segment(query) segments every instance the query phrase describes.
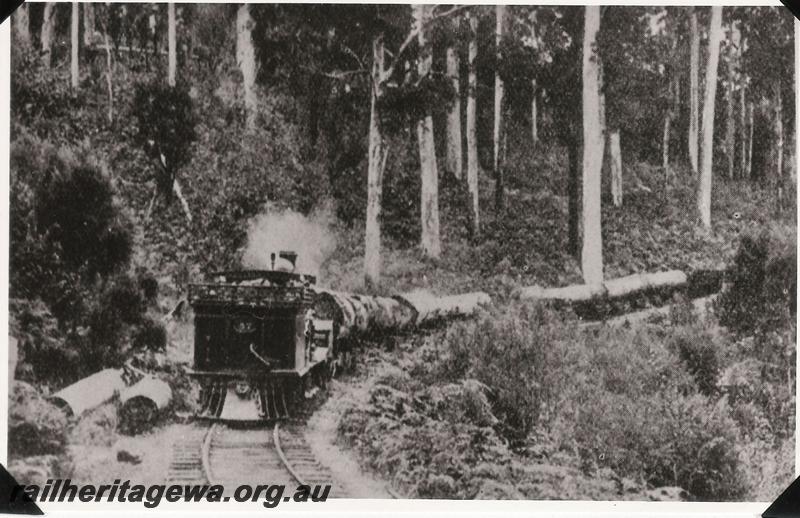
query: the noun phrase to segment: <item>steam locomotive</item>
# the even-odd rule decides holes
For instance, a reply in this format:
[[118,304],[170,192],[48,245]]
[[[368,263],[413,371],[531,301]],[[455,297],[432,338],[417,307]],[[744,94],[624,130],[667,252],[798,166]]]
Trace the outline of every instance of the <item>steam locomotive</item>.
[[199,383],[200,391],[196,417],[228,421],[267,421],[289,417],[292,409],[308,392],[325,383],[332,374],[338,362],[333,319],[318,318],[314,310],[314,294],[315,276],[294,272],[298,254],[288,251],[270,254],[271,270],[248,270],[216,272],[207,275],[203,282],[189,285],[188,300],[195,312],[195,327],[193,368],[189,374]]

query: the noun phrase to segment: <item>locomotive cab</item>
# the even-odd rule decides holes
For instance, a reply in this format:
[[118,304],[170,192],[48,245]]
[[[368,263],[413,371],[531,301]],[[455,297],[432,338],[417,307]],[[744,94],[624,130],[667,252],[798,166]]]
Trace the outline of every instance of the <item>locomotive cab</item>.
[[293,272],[296,254],[283,251],[279,257],[292,268],[275,264],[275,257],[272,253],[272,270],[249,270],[218,272],[207,275],[204,282],[189,285],[189,301],[195,311],[194,364],[190,376],[197,380],[200,386],[198,417],[238,421],[262,421],[288,417],[290,408],[302,395],[310,383],[323,380],[333,370],[334,358],[333,326],[331,321],[316,318],[313,309],[313,276]]

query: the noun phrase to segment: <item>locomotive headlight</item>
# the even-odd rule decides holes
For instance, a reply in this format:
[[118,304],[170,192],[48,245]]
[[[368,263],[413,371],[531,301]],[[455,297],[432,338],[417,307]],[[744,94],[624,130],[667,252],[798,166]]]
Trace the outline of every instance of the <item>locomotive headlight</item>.
[[241,397],[245,397],[249,393],[250,389],[249,384],[245,381],[237,381],[235,385],[234,390],[237,395]]

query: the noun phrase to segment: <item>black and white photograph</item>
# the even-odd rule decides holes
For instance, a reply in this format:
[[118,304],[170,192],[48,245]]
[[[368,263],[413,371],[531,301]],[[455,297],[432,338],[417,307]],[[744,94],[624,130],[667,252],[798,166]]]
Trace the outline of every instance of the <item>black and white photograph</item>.
[[18,482],[15,492],[35,502],[130,502],[149,509],[171,502],[234,502],[252,511],[340,499],[697,502],[773,502],[795,478],[797,238],[796,40],[800,24],[783,5],[475,5],[441,4],[24,2],[9,18],[11,44],[8,179],[8,293],[8,470]]

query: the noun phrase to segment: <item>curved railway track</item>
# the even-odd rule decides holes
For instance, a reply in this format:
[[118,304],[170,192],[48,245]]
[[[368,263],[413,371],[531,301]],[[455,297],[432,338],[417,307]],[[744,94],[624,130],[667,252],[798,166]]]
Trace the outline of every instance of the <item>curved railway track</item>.
[[282,427],[280,423],[272,425],[255,427],[242,427],[219,423],[207,424],[195,423],[186,435],[173,446],[173,455],[167,478],[168,483],[180,484],[209,485],[219,484],[225,488],[225,495],[229,496],[239,485],[285,485],[288,493],[299,485],[331,485],[329,498],[347,498],[347,492],[343,485],[334,481],[330,470],[317,461],[303,435],[303,423],[287,422]]

